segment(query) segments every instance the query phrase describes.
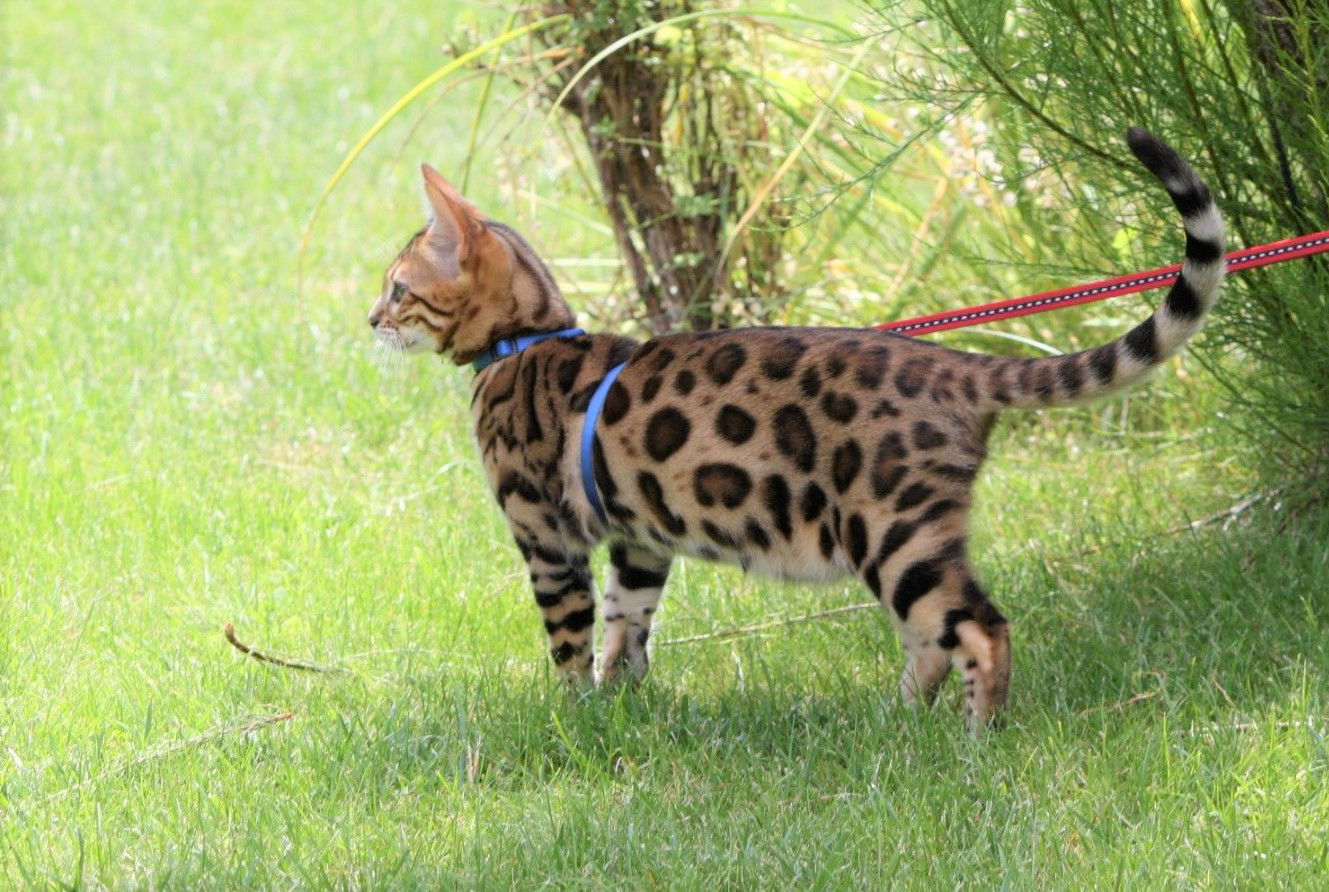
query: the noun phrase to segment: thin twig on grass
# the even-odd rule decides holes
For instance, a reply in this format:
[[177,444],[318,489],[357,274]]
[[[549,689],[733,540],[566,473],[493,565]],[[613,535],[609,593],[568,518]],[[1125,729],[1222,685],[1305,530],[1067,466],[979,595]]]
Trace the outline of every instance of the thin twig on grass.
[[1188,733],[1210,736],[1219,731],[1255,731],[1267,729],[1282,730],[1301,728],[1312,730],[1324,727],[1326,719],[1322,716],[1308,715],[1302,719],[1292,720],[1282,720],[1270,722],[1242,721],[1230,723],[1213,723],[1188,729]]
[[1277,491],[1254,494],[1227,508],[1206,517],[1191,522],[1183,526],[1166,531],[1164,535],[1179,534],[1185,532],[1194,531],[1221,521],[1231,519],[1236,517],[1257,503],[1277,495]]
[[1159,691],[1146,691],[1134,695],[1122,701],[1110,704],[1093,707],[1083,710],[1078,715],[1086,716],[1095,712],[1103,711],[1107,712],[1123,710],[1127,707],[1153,699],[1159,695]]
[[735,637],[768,629],[786,626],[842,614],[869,609],[881,609],[876,601],[846,606],[793,617],[708,633],[661,641],[660,646],[694,643],[704,641]]
[[238,650],[256,660],[281,667],[302,671],[325,673],[338,673],[348,671],[342,667],[324,666],[310,662],[268,655],[242,642],[236,637],[233,624],[228,622],[224,627],[223,632],[228,642]]
[[48,795],[48,801],[70,794],[144,764],[232,735],[243,737],[263,728],[294,719],[295,711],[286,710],[275,714],[250,718],[240,723],[233,722],[218,726],[192,737],[160,744],[130,759],[121,760],[99,774]]
[[[1184,533],[1197,531],[1205,527],[1227,520],[1235,518],[1257,503],[1278,495],[1279,491],[1275,490],[1250,496],[1229,507],[1210,515],[1151,535],[1145,538],[1154,538],[1179,535]],[[1124,543],[1114,542],[1105,544],[1094,545],[1066,556],[1049,558],[1050,561],[1065,560],[1098,553]]]
[[[658,646],[666,646],[732,638],[767,630],[848,613],[880,608],[880,604],[874,601],[856,604],[783,619],[770,621],[708,633],[661,641]],[[1236,517],[1258,502],[1278,495],[1277,490],[1250,496],[1224,510],[1184,525],[1152,534],[1149,538],[1177,535],[1187,532],[1192,532],[1223,520]],[[1053,561],[1096,553],[1112,546],[1101,545],[1061,558],[1047,558]],[[1138,695],[1112,708],[1131,705],[1153,697],[1153,693]]]

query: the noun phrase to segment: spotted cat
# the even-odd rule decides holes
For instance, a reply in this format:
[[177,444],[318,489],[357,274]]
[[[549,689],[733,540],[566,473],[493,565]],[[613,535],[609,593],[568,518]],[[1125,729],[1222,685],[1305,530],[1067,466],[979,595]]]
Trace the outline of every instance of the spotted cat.
[[1134,154],[1165,186],[1184,221],[1186,240],[1182,273],[1157,311],[1122,337],[1096,349],[1054,358],[1010,359],[962,352],[870,329],[770,328],[667,335],[642,343],[616,334],[582,334],[547,267],[516,231],[488,219],[426,165],[423,182],[434,216],[393,262],[368,320],[381,340],[397,348],[450,354],[458,364],[475,363],[471,412],[484,469],[528,568],[556,667],[569,682],[592,682],[595,597],[587,553],[602,539],[610,543],[600,680],[645,673],[651,622],[675,553],[726,562],[785,579],[830,580],[852,573],[879,599],[900,634],[907,659],[899,689],[905,702],[930,701],[953,665],[963,674],[968,726],[976,731],[995,717],[1007,701],[1011,664],[1008,624],[976,579],[965,553],[971,488],[985,454],[985,438],[999,410],[1070,403],[1111,393],[1140,379],[1194,335],[1217,297],[1224,270],[1224,225],[1205,185],[1177,153],[1139,127],[1126,135]]

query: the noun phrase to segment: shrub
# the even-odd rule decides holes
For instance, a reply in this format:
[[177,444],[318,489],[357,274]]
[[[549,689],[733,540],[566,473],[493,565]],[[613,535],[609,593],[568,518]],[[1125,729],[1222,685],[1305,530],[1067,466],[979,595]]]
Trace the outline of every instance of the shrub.
[[[1154,266],[1174,261],[1177,251],[1172,208],[1157,200],[1157,187],[1122,148],[1122,133],[1131,124],[1147,125],[1191,157],[1208,180],[1228,220],[1233,246],[1259,244],[1329,225],[1329,6],[1302,0],[1192,0],[1122,4],[1111,0],[1030,0],[1017,5],[999,0],[922,0],[920,5],[883,4],[877,12],[893,27],[923,8],[939,38],[931,43],[934,98],[956,104],[980,98],[990,106],[993,149],[1012,164],[1018,179],[1022,154],[1042,168],[1069,172],[1084,187],[1063,192],[1069,226],[1098,230],[1104,206],[1132,194],[1146,225],[1121,234],[1122,256]],[[1323,498],[1329,473],[1329,301],[1329,264],[1321,257],[1231,277],[1211,328],[1196,349],[1227,387],[1242,427],[1280,481],[1299,476],[1312,485],[1298,491]]]

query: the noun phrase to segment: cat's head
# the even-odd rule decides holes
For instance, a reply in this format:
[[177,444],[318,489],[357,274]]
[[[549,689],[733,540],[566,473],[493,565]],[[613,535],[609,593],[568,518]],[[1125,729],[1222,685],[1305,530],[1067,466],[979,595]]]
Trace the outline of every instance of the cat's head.
[[522,238],[506,226],[492,222],[428,165],[422,165],[425,193],[433,213],[430,222],[412,238],[385,272],[383,288],[367,319],[382,343],[404,351],[450,354],[458,364],[467,363],[498,340],[522,334],[571,327],[574,319],[548,270]]

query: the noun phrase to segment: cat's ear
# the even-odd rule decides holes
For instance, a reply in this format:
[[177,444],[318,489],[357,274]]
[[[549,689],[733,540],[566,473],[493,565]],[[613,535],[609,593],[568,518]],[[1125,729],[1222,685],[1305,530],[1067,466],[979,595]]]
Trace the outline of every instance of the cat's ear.
[[426,196],[432,209],[433,217],[427,231],[427,245],[443,272],[456,279],[462,268],[469,267],[476,255],[477,242],[484,232],[484,216],[435,170],[427,164],[421,164]]

